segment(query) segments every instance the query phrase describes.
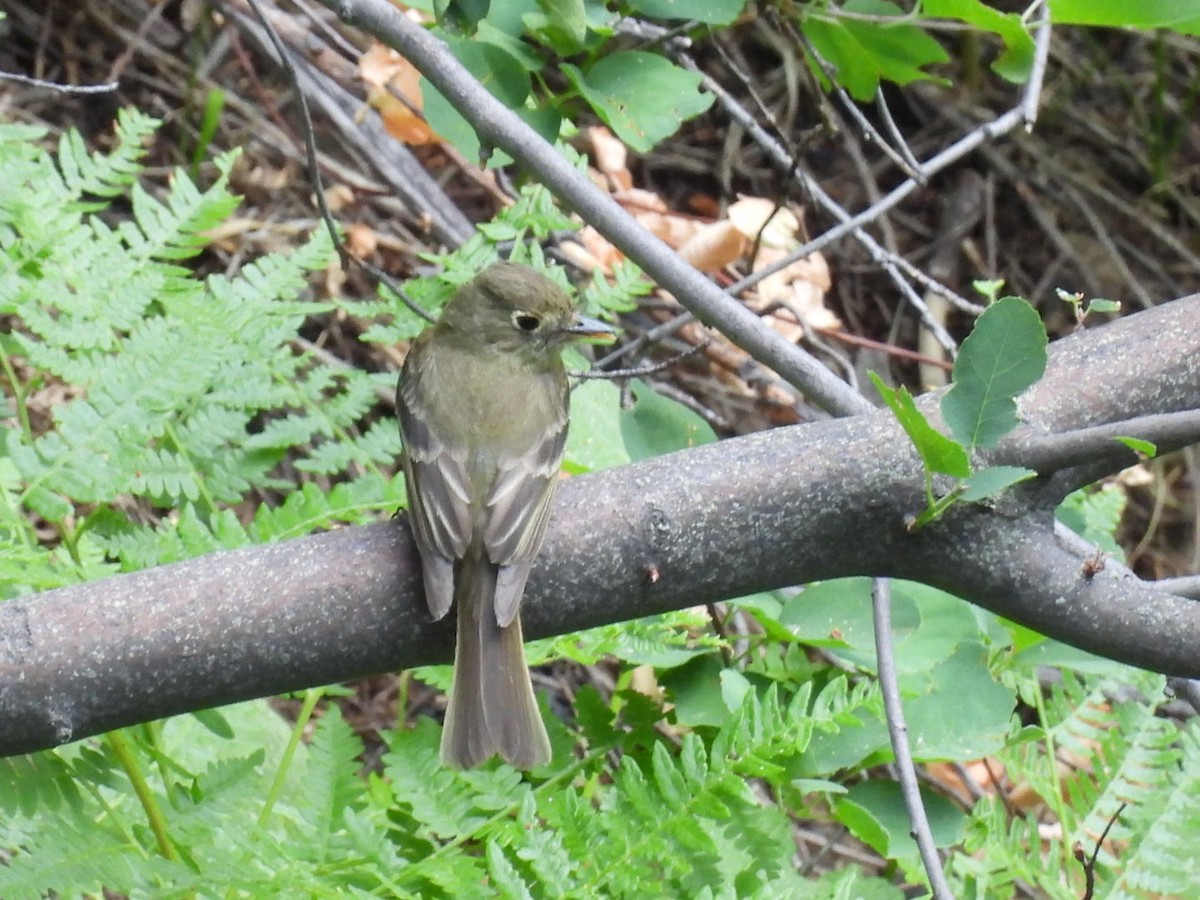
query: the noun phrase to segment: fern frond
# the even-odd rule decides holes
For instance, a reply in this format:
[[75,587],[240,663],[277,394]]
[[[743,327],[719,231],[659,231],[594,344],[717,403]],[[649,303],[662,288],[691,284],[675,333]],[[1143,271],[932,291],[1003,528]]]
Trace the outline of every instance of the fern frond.
[[300,838],[299,854],[318,864],[328,862],[335,854],[335,845],[340,843],[345,830],[344,819],[347,812],[359,806],[366,787],[358,775],[359,764],[357,760],[363,749],[363,743],[343,719],[337,706],[332,704],[317,722],[305,765],[304,789],[294,803],[297,814],[294,830]]
[[[1135,750],[1128,754],[1109,794],[1125,804],[1107,838],[1102,853],[1108,856],[1112,870],[1111,887],[1097,897],[1141,899],[1154,896],[1200,896],[1200,854],[1196,854],[1196,835],[1200,833],[1200,722],[1194,719],[1181,729],[1164,719],[1151,719],[1135,741]],[[1094,842],[1093,832],[1110,805],[1101,802],[1080,829]],[[1115,852],[1107,852],[1110,842]]]
[[140,161],[145,152],[144,144],[159,126],[158,121],[133,108],[124,108],[118,111],[116,133],[117,141],[116,148],[107,155],[94,155],[89,153],[79,133],[73,130],[65,132],[60,138],[58,152],[58,164],[66,194],[76,201],[85,195],[115,197],[135,182],[140,170]]

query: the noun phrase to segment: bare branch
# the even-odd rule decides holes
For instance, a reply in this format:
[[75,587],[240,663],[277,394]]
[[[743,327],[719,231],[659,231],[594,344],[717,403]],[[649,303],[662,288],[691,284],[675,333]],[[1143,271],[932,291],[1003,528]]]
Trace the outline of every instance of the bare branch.
[[[1129,663],[1187,678],[1200,678],[1200,604],[1139,581],[1115,561],[1098,572],[1085,564],[1094,549],[1057,536],[1051,511],[1057,500],[1054,479],[1042,479],[1004,496],[995,506],[959,504],[931,527],[909,534],[904,518],[924,505],[920,463],[896,422],[884,412],[749,435],[566,481],[559,492],[543,555],[531,578],[523,612],[527,636],[540,637],[810,581],[848,575],[894,576],[932,584],[1060,640]],[[427,621],[414,549],[402,519],[221,554],[0,603],[0,755],[35,750],[147,719],[451,658],[452,625]],[[1052,346],[1047,375],[1024,399],[1022,412],[1030,426],[1049,432],[1083,428],[1131,416],[1170,413],[1200,405],[1200,294],[1065,338]],[[1110,389],[1115,371],[1123,372],[1120,392]]]
[[921,859],[929,880],[933,897],[937,900],[953,900],[953,895],[946,880],[920,793],[912,755],[908,742],[908,731],[904,715],[895,665],[891,620],[890,582],[885,577],[873,581],[873,618],[880,687],[885,708],[890,740],[893,749],[899,781]]
[[1049,474],[1056,471],[1098,461],[1119,465],[1133,465],[1140,459],[1131,449],[1116,440],[1120,437],[1134,437],[1156,444],[1160,454],[1200,442],[1200,408],[1177,412],[1135,417],[1125,420],[1087,427],[1056,434],[1037,434],[1026,428],[1005,444],[1004,452],[994,455],[993,462],[1017,464],[1035,469],[1041,474]]
[[0,71],[0,80],[12,81],[35,87],[48,89],[60,94],[87,94],[112,93],[119,89],[120,85],[115,81],[101,84],[89,85],[74,85],[55,82],[24,75],[20,73]]

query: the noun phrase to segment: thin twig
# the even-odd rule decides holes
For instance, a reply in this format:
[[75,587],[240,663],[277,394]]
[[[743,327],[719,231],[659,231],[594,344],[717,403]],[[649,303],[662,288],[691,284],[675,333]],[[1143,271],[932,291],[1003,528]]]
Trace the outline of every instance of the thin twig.
[[303,137],[305,145],[307,174],[314,191],[320,213],[333,245],[336,249],[344,267],[349,268],[350,258],[344,246],[326,199],[323,180],[317,161],[317,151],[312,120],[307,100],[299,82],[299,78],[290,54],[273,26],[256,0],[246,0],[258,19],[295,89],[303,123]]
[[[785,26],[793,38],[799,42],[806,52],[822,70],[832,88],[833,93],[844,110],[857,125],[867,141],[872,142],[902,171],[910,178],[917,180],[924,180],[919,164],[909,151],[906,157],[904,152],[892,147],[890,143],[864,115],[858,105],[841,86],[837,78],[837,68],[825,59],[802,31],[794,28],[790,22],[785,22]],[[904,150],[909,150],[905,144]]]
[[1074,856],[1081,864],[1084,870],[1086,884],[1082,900],[1090,900],[1094,897],[1095,879],[1095,868],[1100,850],[1110,831],[1120,815],[1125,809],[1128,803],[1122,802],[1110,818],[1094,845],[1090,857],[1086,856],[1081,845],[1077,843],[1074,849]]
[[909,814],[912,830],[935,900],[953,900],[938,854],[921,797],[908,739],[896,672],[892,641],[890,595],[890,579],[880,578],[873,581],[873,616],[879,680],[902,794]]
[[0,71],[0,80],[8,80],[65,94],[89,94],[110,93],[116,91],[120,84],[116,81],[93,85],[70,85],[32,77],[17,73]]
[[345,247],[328,204],[323,181],[318,163],[314,129],[308,103],[291,56],[282,40],[256,0],[245,0],[254,12],[272,45],[294,88],[303,121],[303,135],[306,152],[306,167],[321,216],[343,267],[347,269],[356,262],[373,277],[385,284],[392,292],[410,311],[429,322],[435,321],[435,317],[409,297],[399,284],[380,268],[364,260],[358,260],[351,256]]
[[1096,238],[1105,249],[1111,262],[1123,277],[1131,293],[1136,296],[1145,308],[1156,305],[1156,301],[1130,269],[1123,255],[1113,240],[1110,227],[1103,222],[1092,206],[1083,195],[1069,184],[1063,184],[1061,188],[1067,198],[1077,207],[1092,230]]
[[698,353],[710,346],[713,341],[712,335],[707,335],[704,340],[665,360],[655,363],[642,366],[617,369],[602,369],[602,362],[597,362],[590,371],[570,373],[572,377],[582,380],[596,379],[613,380],[646,377],[669,369],[677,363]]
[[876,91],[875,105],[897,150],[907,162],[911,170],[910,176],[914,173],[919,174],[920,164],[894,119],[882,88]]
[[1031,132],[1037,119],[1041,94],[1049,53],[1051,38],[1051,19],[1049,9],[1044,9],[1035,34],[1035,49],[1033,62],[1022,100],[1021,107],[1022,117],[1026,131]]
[[[685,57],[679,62],[702,75],[704,88],[715,94],[732,118],[741,125],[772,158],[781,171],[793,172],[803,190],[817,202],[820,207],[843,223],[788,254],[784,259],[761,269],[734,285],[728,292],[736,295],[774,273],[849,234],[855,238],[892,279],[919,312],[923,312],[923,319],[946,348],[953,353],[954,341],[928,315],[924,303],[900,273],[902,269],[911,274],[913,268],[894,254],[884,248],[860,226],[877,219],[895,204],[883,205],[895,191],[868,207],[869,215],[851,216],[803,170],[796,167],[790,154],[761,127],[753,117],[716,81],[703,73]],[[942,285],[935,288],[948,297],[958,297],[954,292]],[[903,183],[917,187],[920,183],[911,179]],[[924,281],[933,282],[928,276],[923,276]]]

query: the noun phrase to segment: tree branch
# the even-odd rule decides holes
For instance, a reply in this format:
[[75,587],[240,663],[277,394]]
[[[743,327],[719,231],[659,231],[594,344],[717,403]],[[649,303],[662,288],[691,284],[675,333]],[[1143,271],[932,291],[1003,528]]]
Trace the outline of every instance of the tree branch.
[[1042,475],[1094,462],[1125,465],[1134,465],[1140,459],[1136,453],[1118,441],[1117,437],[1132,437],[1154,442],[1160,455],[1200,441],[1200,409],[1190,409],[1177,412],[1143,416],[1052,434],[1032,434],[1028,428],[1015,435],[1006,445],[1003,453],[992,454],[991,461],[1001,464],[1019,464],[1036,470]]
[[[543,554],[530,580],[523,616],[528,637],[541,637],[794,584],[848,575],[893,576],[926,582],[1077,647],[1179,677],[1200,678],[1200,603],[1161,592],[1114,563],[1095,573],[1083,564],[1089,552],[1056,538],[1051,512],[1057,500],[1054,479],[1041,479],[1006,495],[994,506],[959,504],[931,527],[909,534],[904,518],[924,506],[920,462],[890,414],[877,412],[750,435],[570,480],[560,489]],[[450,659],[454,625],[427,621],[414,550],[404,519],[243,549],[0,603],[0,755],[31,751],[165,715]],[[1055,342],[1045,378],[1023,399],[1022,414],[1031,428],[1050,434],[1140,415],[1169,413],[1200,406],[1200,294]]]

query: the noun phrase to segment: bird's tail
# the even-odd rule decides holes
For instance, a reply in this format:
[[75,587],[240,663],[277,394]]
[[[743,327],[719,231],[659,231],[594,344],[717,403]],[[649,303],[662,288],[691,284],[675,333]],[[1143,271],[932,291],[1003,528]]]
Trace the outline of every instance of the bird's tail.
[[489,561],[467,558],[457,566],[454,603],[457,608],[457,636],[453,684],[441,742],[441,758],[445,765],[461,768],[477,766],[497,753],[516,768],[527,769],[549,762],[551,755],[549,740],[535,698],[525,660],[519,616],[507,627],[499,627],[493,607],[497,570]]

